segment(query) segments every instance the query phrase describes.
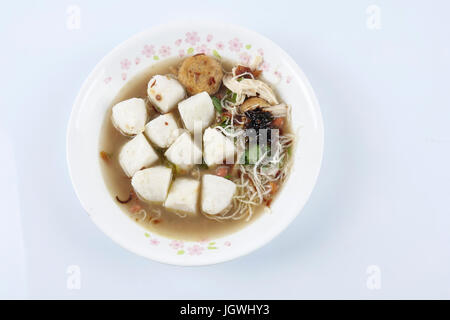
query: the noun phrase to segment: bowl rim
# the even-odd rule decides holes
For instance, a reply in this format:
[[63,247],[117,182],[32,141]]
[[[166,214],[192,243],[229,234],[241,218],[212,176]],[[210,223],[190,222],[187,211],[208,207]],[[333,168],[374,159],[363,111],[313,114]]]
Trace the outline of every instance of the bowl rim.
[[[66,158],[70,180],[76,195],[82,207],[97,227],[108,237],[123,248],[138,255],[156,262],[177,266],[204,266],[217,264],[233,260],[246,255],[259,249],[270,242],[285,230],[300,213],[309,199],[315,187],[322,166],[324,145],[324,131],[322,114],[320,108],[316,95],[308,79],[302,70],[292,58],[277,44],[267,37],[245,27],[228,23],[221,23],[209,21],[198,22],[186,21],[179,21],[170,23],[160,24],[144,30],[133,35],[120,43],[107,53],[95,66],[83,82],[73,103],[67,126],[66,135]],[[112,234],[89,213],[88,207],[82,199],[74,181],[71,162],[70,139],[70,133],[74,125],[75,116],[90,85],[106,61],[135,40],[152,33],[157,33],[168,28],[173,28],[186,29],[187,24],[190,28],[195,27],[199,29],[211,27],[210,26],[226,28],[233,31],[241,31],[260,39],[268,44],[271,50],[277,50],[285,61],[286,60],[292,69],[293,73],[300,78],[310,100],[311,107],[314,111],[317,123],[315,124],[317,133],[318,150],[317,165],[313,176],[311,185],[305,197],[305,202],[298,208],[297,212],[287,219],[282,220],[276,232],[264,237],[262,241],[256,241],[254,245],[249,247],[245,250],[238,250],[233,255],[227,256],[217,256],[211,257],[210,262],[196,261],[198,260],[182,262],[160,256],[156,258],[148,256],[129,245],[124,243]]]

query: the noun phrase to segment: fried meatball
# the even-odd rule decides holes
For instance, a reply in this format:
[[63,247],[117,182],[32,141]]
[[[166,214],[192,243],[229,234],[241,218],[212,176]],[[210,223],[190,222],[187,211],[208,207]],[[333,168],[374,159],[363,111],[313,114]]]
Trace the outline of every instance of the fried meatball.
[[222,65],[215,59],[202,54],[199,55],[195,55],[184,60],[178,72],[178,79],[185,87],[188,93],[192,95],[205,91],[212,96],[214,94],[219,90],[223,76]]
[[265,107],[270,106],[270,103],[263,99],[258,97],[251,97],[253,98],[246,99],[239,107],[241,112],[243,113],[250,110],[254,109],[259,106],[260,107]]

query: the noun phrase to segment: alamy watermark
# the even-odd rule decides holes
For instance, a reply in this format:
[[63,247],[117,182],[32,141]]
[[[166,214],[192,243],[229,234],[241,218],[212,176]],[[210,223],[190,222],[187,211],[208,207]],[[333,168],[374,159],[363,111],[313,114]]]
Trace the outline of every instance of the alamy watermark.
[[381,288],[381,270],[379,266],[377,265],[371,265],[367,267],[366,272],[367,275],[366,284],[367,289],[372,290],[380,290]]
[[69,5],[66,9],[67,18],[66,19],[66,28],[69,30],[77,30],[81,28],[81,10],[79,6],[75,5]]
[[381,28],[381,10],[379,6],[375,5],[371,5],[366,8],[367,19],[366,20],[366,27],[370,30],[380,30]]
[[66,270],[66,274],[68,275],[66,281],[66,288],[69,290],[80,290],[81,288],[81,270],[79,266],[77,265],[69,265]]
[[[265,162],[272,162],[277,160],[281,153],[286,151],[282,144],[284,139],[280,134],[280,130],[275,128],[265,129],[242,129],[234,130],[221,127],[217,127],[213,130],[218,130],[227,137],[227,139],[235,145],[238,151],[238,157],[234,158],[234,153],[227,152],[229,146],[225,143],[216,140],[207,138],[212,145],[216,159],[225,159],[224,164],[243,164],[247,165],[254,164],[259,164],[264,157]],[[184,148],[183,151],[182,164],[202,164],[202,158],[198,153],[202,150],[203,138],[201,122],[195,123],[194,127],[192,148]]]

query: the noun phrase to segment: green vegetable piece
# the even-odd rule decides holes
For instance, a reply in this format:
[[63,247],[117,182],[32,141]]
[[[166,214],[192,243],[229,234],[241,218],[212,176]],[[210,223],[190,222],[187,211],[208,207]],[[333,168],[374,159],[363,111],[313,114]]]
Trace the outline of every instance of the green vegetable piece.
[[223,112],[221,102],[217,97],[214,96],[211,98],[214,106],[217,112],[220,114]]
[[223,127],[224,129],[227,126],[230,120],[230,118],[226,116],[222,116],[221,121],[219,124],[219,126]]
[[227,88],[226,96],[227,94],[226,100],[230,101],[234,103],[236,102],[237,95],[238,94],[234,93],[228,89]]
[[249,147],[251,148],[246,149],[243,155],[243,159],[241,159],[241,163],[245,165],[254,164],[260,160],[260,159],[263,155],[265,153],[270,156],[270,147],[267,145],[265,145],[265,149],[263,150],[262,151],[262,147],[257,144],[253,144]]
[[214,56],[218,58],[219,59],[221,59],[221,57],[217,50],[213,50],[212,52]]
[[288,147],[287,152],[288,156],[291,156],[292,154],[292,147]]

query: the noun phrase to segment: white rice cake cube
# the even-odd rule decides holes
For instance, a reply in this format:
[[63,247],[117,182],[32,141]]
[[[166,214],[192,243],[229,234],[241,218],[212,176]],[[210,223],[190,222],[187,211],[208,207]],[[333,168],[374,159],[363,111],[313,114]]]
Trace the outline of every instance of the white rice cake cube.
[[235,146],[232,140],[229,139],[216,129],[212,128],[207,128],[204,133],[203,137],[204,151],[204,155],[203,155],[205,162],[208,166],[212,166],[216,164],[222,164],[225,159],[227,163],[234,163]]
[[164,155],[171,162],[176,165],[181,169],[187,170],[191,168],[194,164],[202,164],[202,152],[200,148],[194,142],[191,136],[188,132],[183,132],[167,150]]
[[175,211],[180,212],[191,214],[197,214],[197,206],[200,186],[200,182],[197,180],[186,178],[177,178],[173,183],[169,191],[169,193],[164,205],[167,209]]
[[143,200],[151,202],[157,202],[161,203],[166,200],[168,191],[172,177],[172,169],[162,166],[156,166],[150,168],[144,169],[136,172],[133,176],[131,183],[135,191]]
[[149,166],[158,160],[158,156],[145,137],[143,133],[140,133],[131,140],[124,145],[120,151],[119,156],[119,162],[122,168],[128,177],[132,177],[137,171],[145,167]]
[[145,133],[152,143],[161,148],[166,148],[170,146],[176,139],[181,133],[178,126],[173,114],[169,113],[167,114],[161,115],[154,119],[149,122],[145,127]]
[[191,132],[198,128],[202,130],[209,126],[213,120],[215,116],[215,110],[211,98],[207,92],[201,92],[184,100],[178,104],[178,108],[185,127]]
[[213,215],[218,214],[227,208],[231,204],[234,193],[235,195],[236,187],[235,183],[227,179],[214,175],[207,174],[202,176],[202,198],[201,203],[202,211],[208,214]]
[[185,98],[186,94],[184,88],[177,80],[165,75],[154,75],[150,80],[148,84],[147,93],[150,100],[153,105],[162,113],[166,113],[172,110],[176,106],[178,102]]
[[133,98],[120,102],[113,106],[112,111],[112,122],[115,127],[125,135],[135,135],[140,133],[144,131],[144,127],[147,120],[147,110],[146,105],[144,100],[140,98]]

